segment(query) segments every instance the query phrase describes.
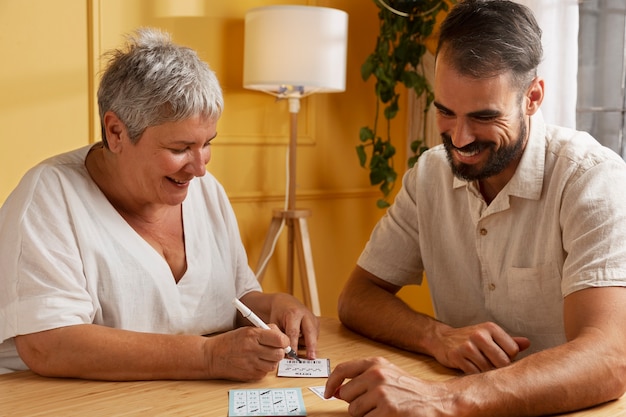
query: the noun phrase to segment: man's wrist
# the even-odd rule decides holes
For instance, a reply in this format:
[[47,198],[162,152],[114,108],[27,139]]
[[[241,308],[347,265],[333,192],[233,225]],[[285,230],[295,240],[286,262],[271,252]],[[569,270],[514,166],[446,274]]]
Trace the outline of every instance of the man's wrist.
[[451,327],[431,317],[424,315],[425,319],[420,331],[416,335],[415,344],[419,352],[430,356],[436,359],[443,352],[442,335],[445,330],[449,329]]

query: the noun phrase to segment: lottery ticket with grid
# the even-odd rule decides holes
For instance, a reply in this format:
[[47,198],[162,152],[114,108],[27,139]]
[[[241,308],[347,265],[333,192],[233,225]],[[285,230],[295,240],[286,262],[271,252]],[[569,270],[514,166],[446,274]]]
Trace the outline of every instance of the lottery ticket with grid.
[[319,358],[314,360],[302,359],[299,361],[291,359],[284,359],[279,362],[277,376],[282,377],[326,378],[330,375],[330,360]]
[[251,389],[229,390],[229,417],[260,416],[305,416],[307,415],[303,400],[301,388],[269,388],[267,389]]

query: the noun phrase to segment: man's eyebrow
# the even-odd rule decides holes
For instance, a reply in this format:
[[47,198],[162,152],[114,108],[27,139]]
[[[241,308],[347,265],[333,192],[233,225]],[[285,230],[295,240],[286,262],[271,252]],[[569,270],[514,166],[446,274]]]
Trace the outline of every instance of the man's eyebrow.
[[484,117],[492,118],[500,116],[502,114],[500,111],[492,109],[483,109],[485,110],[481,110],[473,112],[468,113],[469,118],[470,117],[479,117],[486,118]]
[[453,112],[449,109],[438,102],[436,101],[434,101],[433,104],[437,109],[443,111],[447,113],[454,114],[454,112]]
[[[482,109],[484,110],[479,110],[471,112],[466,115],[469,117],[497,117],[502,114],[499,110],[491,109]],[[435,101],[433,104],[437,109],[451,115],[455,115],[455,112],[449,109],[440,103]]]

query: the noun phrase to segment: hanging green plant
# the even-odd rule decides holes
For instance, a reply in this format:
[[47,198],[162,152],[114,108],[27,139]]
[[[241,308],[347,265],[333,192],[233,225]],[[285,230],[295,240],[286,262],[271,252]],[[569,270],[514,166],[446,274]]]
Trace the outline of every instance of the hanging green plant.
[[[392,159],[396,152],[391,136],[391,122],[398,114],[400,94],[396,89],[399,83],[414,91],[418,98],[424,97],[426,101],[425,114],[434,98],[432,90],[423,72],[422,58],[426,51],[425,41],[432,34],[438,13],[448,10],[448,3],[444,0],[373,0],[379,8],[380,28],[374,51],[369,55],[361,67],[362,80],[366,81],[372,76],[376,78],[375,91],[377,97],[373,127],[365,126],[360,129],[360,143],[356,148],[360,166],[369,169],[369,177],[371,185],[378,185],[383,197],[377,201],[377,207],[384,208],[389,206],[389,197],[395,185],[398,176]],[[413,140],[410,147],[411,153],[408,159],[408,164],[411,168],[425,149],[425,129],[421,136]],[[378,126],[381,107],[385,123],[383,127]]]

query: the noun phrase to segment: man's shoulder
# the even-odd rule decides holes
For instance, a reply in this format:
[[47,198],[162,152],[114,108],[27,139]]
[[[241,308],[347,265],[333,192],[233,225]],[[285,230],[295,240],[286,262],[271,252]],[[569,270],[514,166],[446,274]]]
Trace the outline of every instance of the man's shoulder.
[[617,162],[619,164],[624,164],[624,160],[615,152],[609,148],[601,144],[587,132],[551,125],[546,126],[546,151],[547,157],[565,161],[584,167],[594,166],[607,161]]

